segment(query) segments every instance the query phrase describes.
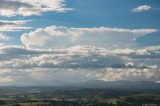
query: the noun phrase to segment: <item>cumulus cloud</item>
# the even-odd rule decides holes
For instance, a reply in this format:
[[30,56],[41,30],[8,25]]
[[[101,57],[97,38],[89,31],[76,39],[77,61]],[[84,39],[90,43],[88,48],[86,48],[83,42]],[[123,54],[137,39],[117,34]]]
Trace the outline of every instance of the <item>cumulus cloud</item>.
[[50,12],[48,11],[55,12],[53,11],[58,12],[64,12],[68,10],[72,10],[69,8],[65,8],[65,1],[63,0],[36,0],[32,1],[28,0],[0,0],[0,14],[1,16],[5,16],[9,17],[19,15],[24,16],[39,15],[44,12]]
[[133,9],[132,10],[133,13],[139,13],[151,10],[153,8],[151,6],[147,5],[143,5],[139,6]]
[[113,47],[113,45],[119,47],[134,46],[135,44],[135,39],[149,33],[155,32],[158,30],[154,29],[131,29],[111,28],[106,27],[92,28],[74,28],[55,26],[50,26],[52,27],[40,28],[34,31],[32,31],[28,33],[23,34],[21,38],[22,43],[28,48],[65,48],[70,47],[76,45],[88,45],[100,47]]
[[6,32],[13,31],[11,32],[15,31],[19,31],[29,29],[33,28],[31,27],[27,27],[23,25],[30,21],[31,20],[15,20],[11,21],[5,20],[0,20],[0,32]]

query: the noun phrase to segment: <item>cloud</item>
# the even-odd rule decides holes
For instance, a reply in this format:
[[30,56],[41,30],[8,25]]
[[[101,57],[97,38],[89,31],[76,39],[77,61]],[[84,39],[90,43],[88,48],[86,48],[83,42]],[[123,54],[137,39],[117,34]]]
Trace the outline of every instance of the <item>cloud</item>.
[[64,85],[71,84],[71,82],[76,82],[80,81],[89,80],[90,78],[86,76],[86,74],[91,73],[92,73],[92,71],[85,69],[78,69],[74,70],[70,69],[42,69],[38,68],[36,69],[31,69],[33,70],[27,69],[10,69],[10,72],[9,72],[2,76],[0,76],[0,78],[4,78],[7,77],[13,80],[6,80],[2,82],[4,83],[0,83],[2,87],[2,85],[18,85],[16,86],[27,85],[33,86],[38,85],[46,85],[50,86],[55,85]]
[[28,48],[35,48],[39,49],[50,48],[64,48],[71,47],[75,45],[88,45],[100,47],[111,47],[109,48],[116,47],[125,47],[135,46],[135,39],[149,33],[155,32],[158,30],[154,29],[132,29],[112,28],[107,27],[91,28],[74,28],[58,26],[49,26],[51,27],[42,28],[38,28],[37,30],[26,33],[22,35],[21,40],[24,45]]
[[30,21],[31,20],[16,20],[12,21],[4,20],[0,20],[0,32],[8,32],[12,31],[10,32],[25,30],[33,28],[31,27],[27,27],[23,25]]
[[64,12],[68,10],[72,10],[69,8],[65,8],[65,1],[63,0],[36,0],[32,1],[28,0],[0,0],[0,14],[1,16],[5,16],[9,17],[18,15],[23,16],[39,15],[44,12],[50,12],[48,11],[55,12]]
[[139,13],[151,10],[153,8],[151,6],[147,5],[143,5],[139,6],[133,9],[132,10],[133,13]]
[[145,69],[128,68],[125,69],[121,68],[117,69],[113,68],[106,68],[105,70],[101,72],[97,72],[97,76],[96,74],[97,79],[103,80],[105,81],[109,81],[124,80],[139,81],[145,80],[145,81],[149,80],[147,81],[157,81],[160,77],[160,72],[155,68],[151,69],[147,69],[143,68]]
[[[154,61],[154,58],[150,58],[150,57],[155,55],[153,54],[159,52],[159,48],[158,47],[153,49],[149,48],[136,50],[129,50],[132,52],[128,52],[128,50],[122,49],[114,50],[110,50],[103,48],[99,48],[88,46],[81,46],[79,45],[77,46],[65,49],[49,50],[41,50],[27,49],[23,47],[13,46],[4,46],[0,47],[0,62],[1,60],[0,67],[2,69],[28,69],[43,68],[41,69],[50,68],[54,68],[75,69],[97,69],[109,67],[114,68],[122,68],[126,69],[126,68],[147,69],[151,69],[153,64],[150,65],[145,63],[137,62],[137,58],[133,57],[133,55],[138,56],[142,60],[148,58],[153,59],[152,62]],[[158,59],[159,54],[155,59]],[[122,51],[120,52],[114,52],[116,51]],[[154,64],[155,66],[159,64]],[[145,57],[143,56],[148,55]]]
[[[0,59],[1,63],[0,64],[0,68],[18,69],[22,69],[41,68],[74,68],[72,69],[80,68],[84,68],[82,69],[89,68],[91,69],[96,68],[102,68],[108,66],[109,66],[115,63],[119,62],[123,63],[120,61],[122,60],[115,56],[109,55],[102,53],[106,51],[103,49],[96,49],[89,47],[73,47],[68,49],[54,50],[50,50],[46,51],[40,50],[26,49],[22,47],[14,47],[2,46],[4,47],[0,47]],[[81,52],[77,52],[78,48],[85,48],[83,49],[85,50],[82,49]]]
[[0,84],[8,85],[6,83],[14,81],[14,80],[11,76],[7,76],[3,77],[0,76]]
[[45,50],[39,49],[28,49],[24,47],[20,46],[0,46],[0,76],[3,77],[7,76],[11,76],[13,81],[2,81],[8,83],[12,83],[14,82],[24,84],[25,81],[27,85],[31,82],[38,81],[50,82],[48,81],[56,80],[67,81],[79,81],[91,79],[99,79],[108,81],[115,80],[140,80],[159,81],[160,77],[160,70],[159,59],[155,60],[155,58],[150,58],[149,60],[145,58],[133,58],[129,56],[132,54],[141,55],[150,54],[155,52],[159,52],[160,48],[158,47],[149,47],[141,49],[120,49],[116,50],[116,49],[111,50],[104,48],[99,48],[91,46],[82,45],[78,45],[73,47],[64,49],[52,49],[48,50],[44,49]]
[[[151,47],[148,47],[142,50],[139,50],[139,53],[137,53],[135,52],[135,53],[129,54],[129,57],[131,57],[131,58],[146,58],[146,59],[159,59],[160,58],[160,46],[151,46]],[[137,52],[138,52],[138,51]]]
[[2,33],[0,33],[0,42],[2,42],[10,39],[11,38],[7,36]]
[[35,80],[42,80],[46,77],[45,72],[41,71],[31,71],[30,74],[31,78]]
[[6,74],[11,72],[11,70],[0,70],[0,74],[1,76],[6,75]]

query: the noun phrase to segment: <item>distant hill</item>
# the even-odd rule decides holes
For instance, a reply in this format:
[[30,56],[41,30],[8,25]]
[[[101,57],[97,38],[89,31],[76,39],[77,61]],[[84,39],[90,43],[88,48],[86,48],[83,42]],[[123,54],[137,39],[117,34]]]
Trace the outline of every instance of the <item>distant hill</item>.
[[124,80],[116,81],[108,81],[96,80],[92,80],[80,82],[73,83],[64,81],[55,80],[52,80],[48,81],[37,81],[28,85],[14,85],[16,88],[16,86],[19,87],[23,86],[28,87],[26,86],[31,87],[52,87],[56,89],[70,90],[71,89],[80,89],[89,88],[108,89],[123,90],[123,89],[126,90],[151,90],[160,91],[160,83],[156,83],[148,81],[128,81]]
[[135,90],[133,89],[137,90],[135,89],[146,90],[160,90],[160,84],[158,83],[151,82],[147,81],[122,81],[124,80],[120,81],[110,81],[94,80],[89,80],[91,81],[80,82],[72,84],[71,86],[75,87],[90,88],[104,88],[119,89],[131,89]]
[[44,86],[49,87],[47,86],[52,87],[66,86],[71,84],[73,83],[65,81],[55,80],[46,80],[48,81],[45,80],[43,81],[36,81],[29,86],[35,85],[33,86],[42,86],[46,87]]
[[53,80],[49,81],[41,82],[41,81],[33,83],[34,86],[51,87],[56,87],[65,89],[72,88],[99,88],[116,89],[123,89],[140,90],[159,90],[160,92],[160,83],[156,83],[148,81],[128,81],[124,80],[116,81],[110,81],[96,80],[92,80],[80,82],[73,83],[62,81],[56,80]]

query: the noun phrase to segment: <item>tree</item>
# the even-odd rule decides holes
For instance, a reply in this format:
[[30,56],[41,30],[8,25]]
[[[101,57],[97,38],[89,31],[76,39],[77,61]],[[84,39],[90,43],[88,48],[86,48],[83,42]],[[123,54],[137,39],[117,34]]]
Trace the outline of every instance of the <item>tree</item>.
[[0,105],[3,105],[7,103],[3,100],[0,100]]

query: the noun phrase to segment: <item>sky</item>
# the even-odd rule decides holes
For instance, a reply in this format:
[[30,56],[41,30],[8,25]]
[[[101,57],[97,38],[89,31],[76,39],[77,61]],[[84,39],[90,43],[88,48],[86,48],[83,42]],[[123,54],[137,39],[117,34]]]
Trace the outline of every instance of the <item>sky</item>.
[[120,80],[137,81],[145,81],[160,82],[160,25],[159,21],[160,17],[160,0],[33,0],[35,1],[27,0],[0,0],[0,86],[11,85],[29,85],[57,83],[58,82],[63,84],[72,83],[90,80],[116,81]]

